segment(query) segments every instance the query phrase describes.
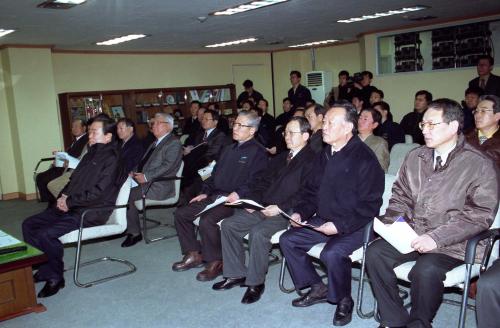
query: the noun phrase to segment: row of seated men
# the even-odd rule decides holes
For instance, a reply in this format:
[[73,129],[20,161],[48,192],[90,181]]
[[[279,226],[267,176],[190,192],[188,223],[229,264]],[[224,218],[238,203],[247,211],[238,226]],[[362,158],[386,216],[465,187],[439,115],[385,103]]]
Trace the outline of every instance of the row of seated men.
[[[203,182],[200,193],[187,204],[178,208],[174,215],[183,258],[171,266],[175,272],[205,266],[195,277],[201,281],[211,281],[222,275],[225,279],[214,284],[212,289],[223,290],[242,285],[248,286],[241,301],[249,304],[258,301],[264,291],[271,237],[275,232],[285,229],[289,222],[280,215],[280,210],[290,214],[292,228],[281,236],[280,245],[297,290],[311,287],[308,293],[293,301],[292,305],[302,307],[326,301],[337,305],[333,319],[333,325],[344,325],[350,322],[352,313],[350,254],[361,246],[363,227],[377,215],[381,205],[384,186],[384,171],[374,152],[357,135],[360,117],[352,104],[345,102],[333,105],[323,116],[322,140],[326,145],[317,154],[308,144],[311,134],[311,124],[302,117],[292,117],[283,131],[288,150],[268,160],[268,151],[254,139],[259,127],[259,115],[251,111],[240,111],[232,127],[233,143],[224,147],[210,178]],[[491,225],[498,203],[498,182],[495,163],[481,148],[497,130],[500,117],[500,98],[484,95],[475,113],[476,123],[489,121],[489,126],[475,132],[476,136],[490,136],[474,145],[466,142],[462,133],[463,115],[460,106],[452,100],[440,99],[430,103],[421,123],[426,145],[410,152],[402,165],[384,221],[389,223],[403,216],[420,236],[411,243],[415,251],[404,256],[383,240],[377,240],[368,247],[367,266],[383,325],[392,326],[429,327],[441,302],[445,272],[463,263],[465,241]],[[127,172],[120,167],[118,149],[112,142],[110,122],[104,118],[96,118],[89,128],[89,150],[73,173],[69,182],[59,196],[56,206],[29,218],[23,223],[24,240],[45,251],[49,259],[35,275],[35,281],[46,281],[39,297],[51,296],[64,286],[62,255],[62,246],[56,238],[78,227],[79,207],[112,204]],[[173,121],[169,114],[157,113],[152,129],[156,139],[131,174],[140,185],[132,189],[127,213],[128,235],[122,246],[131,246],[141,240],[138,213],[133,201],[142,197],[142,190],[156,177],[176,175],[182,159],[181,143],[172,135]],[[196,239],[194,222],[199,211],[221,195],[227,196],[227,201],[250,198],[266,206],[262,211],[236,209],[220,205],[202,214],[199,226],[201,242]],[[397,292],[396,279],[391,269],[397,264],[417,260],[410,274],[412,305],[410,313],[404,308]],[[314,244],[327,242],[320,258],[328,270],[328,285],[323,284],[306,253]],[[173,183],[152,184],[150,190],[157,190],[147,198],[162,199],[173,195]],[[479,290],[478,308],[489,310],[478,316],[482,320],[493,320],[489,307],[499,304],[489,301],[480,303],[481,297],[499,298]],[[246,264],[243,248],[243,238],[248,232],[250,241],[250,258]],[[84,221],[86,225],[103,224],[106,219],[106,215]],[[499,264],[495,263],[489,276],[498,279]],[[477,258],[481,259],[485,247],[481,244]],[[306,228],[298,223],[311,223],[316,228]]]

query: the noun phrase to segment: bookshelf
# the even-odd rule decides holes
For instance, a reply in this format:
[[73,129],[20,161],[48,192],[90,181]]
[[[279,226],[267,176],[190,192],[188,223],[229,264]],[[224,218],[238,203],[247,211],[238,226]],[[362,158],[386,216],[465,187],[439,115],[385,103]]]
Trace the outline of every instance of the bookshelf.
[[176,133],[181,133],[185,119],[190,117],[189,107],[192,100],[199,100],[205,108],[212,103],[217,103],[221,111],[225,116],[237,112],[235,84],[221,85],[198,86],[167,88],[143,89],[117,90],[62,93],[58,95],[64,142],[66,148],[71,144],[71,121],[76,118],[85,119],[92,116],[101,109],[105,113],[117,120],[122,117],[127,117],[136,123],[136,134],[142,138],[147,134],[148,128],[147,122],[158,112],[166,112],[174,115]]

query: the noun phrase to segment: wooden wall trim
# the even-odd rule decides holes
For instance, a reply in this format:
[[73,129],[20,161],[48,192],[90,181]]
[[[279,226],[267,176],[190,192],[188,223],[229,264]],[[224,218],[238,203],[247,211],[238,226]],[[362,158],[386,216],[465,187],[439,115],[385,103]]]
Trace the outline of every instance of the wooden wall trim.
[[36,199],[36,195],[35,193],[31,193],[27,194],[19,192],[14,192],[10,193],[2,194],[2,200],[13,200],[17,199],[26,200],[34,200]]

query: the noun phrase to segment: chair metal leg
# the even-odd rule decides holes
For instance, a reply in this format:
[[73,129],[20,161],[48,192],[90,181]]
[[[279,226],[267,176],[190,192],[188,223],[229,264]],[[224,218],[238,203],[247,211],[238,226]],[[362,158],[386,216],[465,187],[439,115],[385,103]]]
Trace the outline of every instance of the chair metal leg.
[[374,307],[372,311],[364,313],[362,308],[363,304],[363,298],[365,281],[368,280],[365,276],[365,258],[366,254],[367,244],[363,244],[363,255],[361,265],[359,281],[357,294],[356,307],[356,311],[359,317],[363,319],[368,319],[373,317],[376,312],[376,304],[375,302]]
[[177,233],[172,234],[164,236],[153,238],[149,238],[148,235],[148,231],[147,222],[153,222],[158,224],[158,226],[162,226],[172,228],[175,230],[175,226],[171,224],[163,224],[156,220],[154,220],[147,218],[147,208],[143,202],[143,211],[142,215],[143,223],[143,234],[146,244],[166,239],[169,239],[177,236]]
[[292,288],[287,288],[284,283],[286,267],[286,261],[285,257],[282,257],[281,265],[280,270],[279,283],[279,287],[282,292],[287,293],[291,293],[296,290],[295,289],[294,287]]
[[[83,227],[80,227],[78,239],[77,244],[75,261],[73,277],[74,282],[76,286],[80,287],[85,288],[108,281],[130,274],[136,271],[136,267],[130,262],[126,260],[117,258],[109,257],[104,257],[92,260],[86,262],[80,263],[81,257],[82,239],[81,241]],[[130,268],[126,271],[99,279],[84,283],[79,280],[79,269],[84,266],[93,264],[98,263],[105,261],[109,261],[118,262],[126,265]]]
[[460,312],[458,328],[464,328],[465,326],[465,322],[467,309],[468,295],[470,284],[470,280],[472,269],[472,265],[470,264],[466,264],[466,273],[464,281],[464,290],[462,296],[462,300]]

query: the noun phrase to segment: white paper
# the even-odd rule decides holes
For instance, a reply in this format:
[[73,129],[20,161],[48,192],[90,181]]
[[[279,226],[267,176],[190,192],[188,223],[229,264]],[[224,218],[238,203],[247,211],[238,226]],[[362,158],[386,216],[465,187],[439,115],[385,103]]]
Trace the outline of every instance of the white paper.
[[64,165],[64,161],[68,161],[68,168],[73,169],[75,169],[79,163],[80,159],[71,156],[66,152],[56,152],[55,157],[55,166],[58,167],[63,167]]
[[415,232],[407,222],[402,219],[399,219],[391,225],[387,226],[381,221],[377,217],[374,220],[374,231],[378,233],[381,237],[387,241],[401,253],[406,254],[416,251],[411,247],[411,242],[418,237],[417,233]]
[[201,178],[204,180],[208,179],[210,177],[214,167],[215,167],[216,162],[214,161],[212,161],[209,165],[205,167],[200,169],[197,171]]
[[129,177],[130,181],[130,187],[133,188],[138,186],[139,185],[133,178]]
[[0,248],[2,247],[6,247],[22,243],[21,241],[15,238],[1,230],[0,231]]
[[264,206],[252,200],[248,199],[239,199],[239,200],[229,203],[226,204],[229,205],[242,205],[246,203],[247,204],[263,209],[265,208]]
[[195,215],[195,217],[196,217],[209,210],[217,206],[226,202],[227,198],[226,196],[220,196],[212,203],[208,205],[200,212]]

